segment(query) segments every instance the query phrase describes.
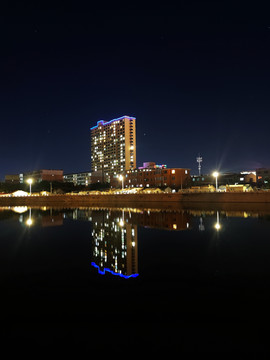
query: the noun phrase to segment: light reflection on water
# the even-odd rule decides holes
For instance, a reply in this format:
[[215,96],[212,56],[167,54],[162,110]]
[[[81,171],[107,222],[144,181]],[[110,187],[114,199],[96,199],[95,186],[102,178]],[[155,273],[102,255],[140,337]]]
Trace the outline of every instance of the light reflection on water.
[[[104,329],[115,327],[109,338],[111,345],[119,344],[119,333],[129,345],[130,334],[146,334],[147,342],[153,347],[164,343],[164,336],[168,343],[185,339],[180,345],[188,350],[194,345],[194,338],[190,329],[194,329],[195,324],[201,324],[197,329],[199,336],[197,340],[201,348],[212,338],[218,350],[223,343],[232,347],[231,335],[234,330],[237,347],[241,341],[247,346],[261,344],[261,335],[258,341],[251,337],[252,331],[265,327],[246,325],[261,318],[269,324],[270,252],[270,213],[267,209],[241,208],[234,206],[230,208],[200,208],[167,210],[126,208],[112,209],[90,208],[63,209],[57,208],[0,208],[0,284],[2,292],[3,316],[8,324],[12,323],[11,341],[22,341],[25,332],[16,330],[18,318],[24,329],[31,322],[36,324],[34,330],[28,330],[32,337],[42,338],[46,329],[43,324],[48,323],[47,333],[50,338],[54,324],[63,324],[61,332],[73,332],[79,322],[83,321],[89,329],[99,327],[100,331],[85,335],[85,340],[104,347]],[[204,332],[207,323],[215,324],[210,333]],[[233,324],[230,331],[224,332],[224,322]],[[235,329],[235,322],[244,326]],[[190,324],[189,334],[188,338],[186,324]],[[144,332],[145,320],[149,327]],[[78,336],[79,342],[83,332],[79,332]],[[163,326],[162,320],[171,326]],[[134,322],[128,327],[130,319]],[[39,333],[36,325],[40,324]]]
[[257,218],[268,218],[268,213],[264,211],[263,214],[255,210],[211,210],[185,209],[171,210],[126,208],[118,209],[83,208],[67,209],[42,207],[38,208],[25,207],[16,207],[0,208],[0,220],[9,218],[19,222],[24,228],[33,229],[64,226],[66,221],[83,221],[90,222],[92,229],[89,238],[91,238],[91,259],[90,263],[94,269],[96,268],[99,275],[112,274],[127,279],[139,276],[138,259],[138,228],[153,229],[176,232],[189,231],[195,236],[196,232],[200,233],[206,232],[208,237],[210,233],[220,233],[225,232],[229,233],[228,218],[242,219]]

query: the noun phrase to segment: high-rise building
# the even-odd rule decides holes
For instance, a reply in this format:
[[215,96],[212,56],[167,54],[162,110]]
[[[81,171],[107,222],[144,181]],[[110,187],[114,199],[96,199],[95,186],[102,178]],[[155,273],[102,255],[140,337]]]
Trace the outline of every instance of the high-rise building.
[[123,116],[109,121],[98,121],[96,126],[91,128],[91,164],[92,172],[99,173],[103,182],[110,181],[111,178],[123,173],[128,170],[135,169],[136,167],[136,117]]

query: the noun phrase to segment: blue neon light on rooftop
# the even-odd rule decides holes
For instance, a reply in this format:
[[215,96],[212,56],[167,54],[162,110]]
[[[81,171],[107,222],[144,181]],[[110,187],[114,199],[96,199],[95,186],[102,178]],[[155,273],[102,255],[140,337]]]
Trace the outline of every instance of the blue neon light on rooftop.
[[135,117],[125,116],[121,116],[121,117],[113,119],[109,121],[106,121],[102,120],[98,121],[96,126],[90,128],[90,130],[97,128],[99,124],[104,125],[106,125],[118,120],[120,120],[126,118],[130,119],[131,120],[136,119]]
[[132,277],[136,277],[140,275],[138,273],[129,275],[126,275],[114,272],[108,268],[104,268],[103,272],[98,265],[94,262],[91,262],[91,265],[94,267],[98,269],[98,273],[102,275],[105,275],[106,272],[108,272],[112,274],[113,275],[114,275],[127,279]]

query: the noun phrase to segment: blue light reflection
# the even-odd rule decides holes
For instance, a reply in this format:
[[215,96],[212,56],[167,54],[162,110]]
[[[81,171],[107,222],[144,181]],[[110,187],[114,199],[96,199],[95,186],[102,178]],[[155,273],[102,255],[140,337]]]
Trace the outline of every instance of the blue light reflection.
[[114,272],[108,268],[104,268],[104,270],[100,270],[100,268],[95,262],[91,262],[91,265],[96,268],[98,269],[98,273],[102,275],[105,275],[106,272],[108,272],[112,274],[112,275],[116,275],[123,278],[127,279],[132,277],[136,277],[140,274],[132,274],[128,276],[129,275],[125,275],[118,273]]

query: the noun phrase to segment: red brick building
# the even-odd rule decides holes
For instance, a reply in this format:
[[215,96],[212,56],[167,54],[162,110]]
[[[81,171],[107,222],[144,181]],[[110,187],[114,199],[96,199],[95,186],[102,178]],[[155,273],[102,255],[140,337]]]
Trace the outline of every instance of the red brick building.
[[190,182],[190,169],[180,168],[168,168],[165,166],[159,166],[154,163],[144,163],[144,167],[133,170],[127,170],[124,179],[124,187],[168,187],[176,189],[184,188],[188,186]]

